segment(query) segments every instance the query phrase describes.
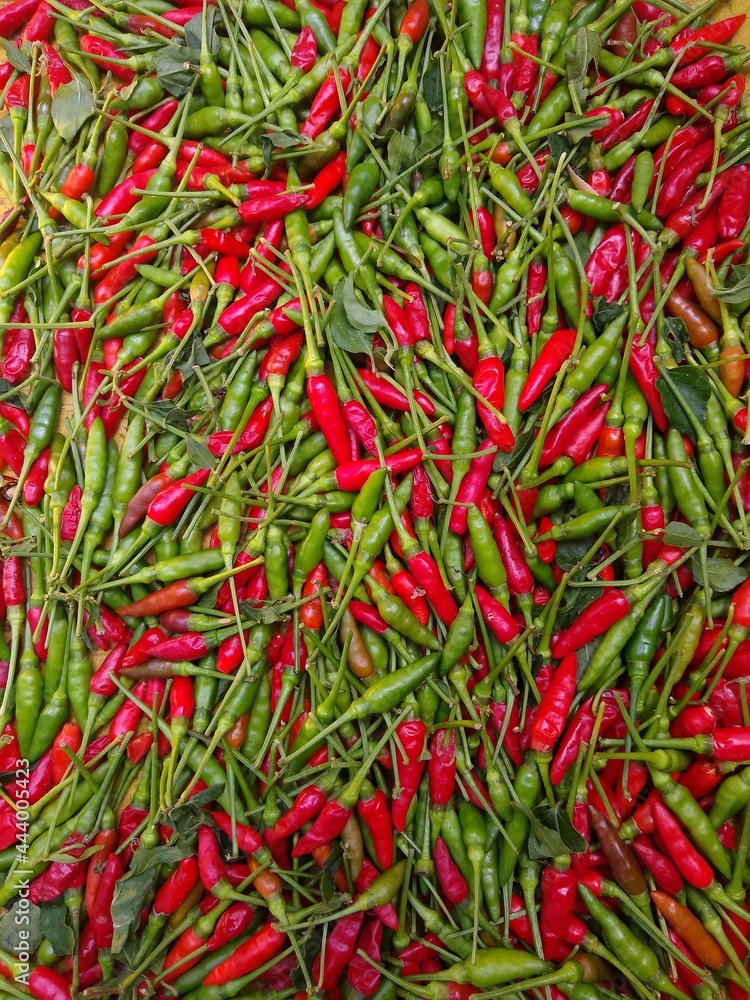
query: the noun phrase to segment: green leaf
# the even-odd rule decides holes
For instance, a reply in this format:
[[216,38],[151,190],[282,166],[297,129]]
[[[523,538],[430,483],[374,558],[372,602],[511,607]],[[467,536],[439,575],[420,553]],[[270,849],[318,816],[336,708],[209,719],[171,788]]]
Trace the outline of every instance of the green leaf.
[[515,441],[515,445],[510,455],[502,452],[498,452],[493,461],[493,471],[498,472],[505,466],[513,467],[516,462],[522,457],[535,439],[533,423],[529,428],[517,436]]
[[187,92],[196,74],[196,70],[191,67],[192,52],[185,46],[179,45],[166,45],[159,48],[154,57],[154,62],[157,78],[164,90],[176,97],[183,97]]
[[611,303],[604,301],[597,308],[592,317],[593,324],[597,332],[601,334],[608,325],[622,313],[623,307],[615,303]]
[[242,601],[239,606],[243,617],[259,624],[272,624],[288,620],[295,605],[293,601],[280,601],[272,602],[258,606],[252,605]]
[[362,329],[353,325],[349,319],[345,305],[345,283],[342,279],[334,286],[332,304],[329,314],[328,327],[333,343],[341,349],[350,354],[364,353],[370,355],[372,351],[372,340]]
[[[184,349],[184,345],[180,345],[175,351],[175,357],[179,360],[180,355],[176,354],[180,350],[182,359],[176,368],[185,379],[193,375],[193,371],[195,367],[202,368],[206,367],[211,364],[211,359],[200,338],[194,331],[190,339],[190,350],[187,354]],[[170,356],[169,354],[165,362],[168,366]]]
[[415,156],[417,145],[414,139],[402,132],[393,132],[388,142],[387,153],[388,165],[393,175],[400,174],[404,166],[415,161]]
[[374,333],[384,325],[384,318],[378,310],[370,308],[361,302],[361,297],[354,284],[354,273],[352,272],[347,278],[344,284],[343,295],[343,304],[348,319],[353,326],[366,333]]
[[61,137],[68,141],[74,138],[80,129],[89,119],[95,111],[94,97],[88,84],[82,76],[75,75],[70,82],[61,85],[57,90],[52,100],[51,111],[54,126]]
[[197,15],[185,23],[184,43],[187,47],[200,51],[202,46],[202,24],[204,16],[206,20],[206,48],[215,59],[219,54],[221,47],[221,41],[216,31],[215,24],[217,9],[213,6],[204,6],[202,14]]
[[702,545],[704,540],[702,536],[693,528],[688,524],[680,522],[670,522],[666,527],[663,538],[664,545],[687,549]]
[[[290,980],[293,987],[298,990],[305,990],[307,985],[306,970],[312,969],[316,958],[322,949],[322,928],[316,927],[304,939],[301,944],[297,946],[296,953],[298,959],[290,973]],[[327,885],[334,887],[331,877],[324,868],[323,883],[324,899],[327,895]],[[331,899],[335,891],[335,886],[331,891]]]
[[274,147],[281,148],[288,148],[299,147],[303,145],[314,145],[314,141],[310,137],[304,136],[290,129],[273,127],[271,131],[272,140]]
[[568,78],[573,87],[579,104],[583,107],[586,102],[588,94],[588,69],[591,62],[596,62],[601,50],[601,39],[599,35],[585,27],[581,27],[576,34],[574,46],[566,52],[566,66]]
[[72,853],[63,849],[59,851],[53,852],[47,855],[47,860],[52,863],[67,864],[73,864],[80,861],[84,861],[90,858],[100,850],[97,846],[92,846],[79,853]]
[[46,938],[55,954],[61,956],[72,954],[75,942],[74,932],[67,922],[67,916],[68,912],[62,895],[55,900],[41,906],[41,934]]
[[723,301],[728,304],[743,304],[750,299],[750,267],[746,265],[740,265],[733,268],[726,286],[722,287],[711,287],[714,297]]
[[[710,557],[706,559],[709,583],[713,591],[720,593],[732,592],[746,580],[750,574],[744,567],[737,566],[729,559]],[[691,557],[691,568],[696,579],[702,579],[703,568],[697,552]]]
[[187,847],[176,845],[163,845],[147,850],[141,849],[135,852],[130,864],[130,870],[136,874],[140,874],[152,868],[175,865],[191,853]]
[[188,415],[182,407],[177,406],[170,400],[159,400],[144,405],[147,423],[156,424],[165,430],[172,429],[183,432],[188,430]]
[[426,103],[431,112],[443,112],[443,107],[442,90],[440,73],[440,69],[438,65],[438,60],[430,60],[428,67],[422,77],[422,93]]
[[166,823],[174,829],[178,838],[178,843],[185,845],[194,850],[198,828],[203,824],[204,819],[203,812],[193,804],[197,796],[193,796],[190,801],[171,809],[166,818]]
[[[555,622],[561,628],[565,628],[572,624],[586,607],[601,594],[601,587],[566,587]],[[556,554],[556,561],[560,568],[566,572],[570,572],[586,554],[592,546],[593,538],[577,540],[564,540],[557,543]],[[571,578],[572,582],[585,581],[586,575],[606,554],[606,550],[602,547],[584,568],[575,572]]]
[[111,909],[111,915],[113,926],[113,936],[111,950],[115,955],[121,952],[131,932],[139,925],[141,908],[151,902],[158,874],[157,867],[151,867],[137,874],[132,870],[116,883]]
[[214,801],[225,789],[225,785],[215,784],[204,789],[191,796],[191,802],[198,806],[204,805]]
[[675,360],[679,363],[683,361],[685,356],[684,345],[688,342],[689,338],[688,331],[685,322],[681,318],[673,317],[664,317],[664,331],[667,341],[670,343]]
[[274,147],[273,141],[269,135],[265,134],[260,138],[260,146],[264,163],[266,170],[269,170],[271,166],[271,158]]
[[13,122],[9,115],[0,116],[0,140],[2,140],[2,144],[8,149],[13,149],[14,139],[14,131]]
[[0,38],[0,44],[5,54],[7,61],[17,70],[21,73],[29,74],[31,70],[31,63],[28,55],[24,50],[18,48],[6,38]]
[[565,122],[576,122],[566,128],[566,135],[572,144],[577,145],[590,137],[593,131],[604,126],[608,120],[606,114],[597,119],[593,116],[585,122],[581,122],[580,116],[569,111],[565,116]]
[[583,230],[581,230],[574,234],[572,238],[578,253],[578,257],[585,268],[591,254],[591,250],[587,236]]
[[540,806],[535,809],[531,821],[531,826],[528,843],[528,853],[531,860],[542,860],[570,852],[577,853],[585,850],[586,845],[582,836],[574,829],[566,812],[561,806],[552,807]]
[[441,124],[435,122],[430,129],[421,139],[415,151],[415,159],[419,160],[431,153],[435,153],[441,149],[443,137],[443,128]]
[[587,540],[562,540],[557,543],[555,553],[555,560],[560,569],[566,572],[571,571],[576,564],[585,556],[591,546]]
[[41,919],[41,908],[25,899],[19,899],[0,916],[0,948],[12,954],[22,945],[24,951],[35,952],[42,940]]
[[203,468],[214,469],[216,462],[216,457],[209,450],[205,443],[190,435],[185,439],[186,445],[186,453],[189,460],[192,464],[199,468]]
[[549,136],[548,144],[552,161],[555,163],[564,157],[568,157],[571,153],[573,148],[571,144],[566,138],[556,133]]
[[578,678],[582,677],[592,661],[597,650],[604,636],[600,636],[588,643],[584,646],[575,652]]
[[669,377],[674,390],[661,375],[656,382],[670,425],[684,434],[688,434],[695,440],[695,433],[679,399],[690,409],[701,424],[705,424],[708,401],[712,391],[710,379],[702,369],[689,365],[669,370]]

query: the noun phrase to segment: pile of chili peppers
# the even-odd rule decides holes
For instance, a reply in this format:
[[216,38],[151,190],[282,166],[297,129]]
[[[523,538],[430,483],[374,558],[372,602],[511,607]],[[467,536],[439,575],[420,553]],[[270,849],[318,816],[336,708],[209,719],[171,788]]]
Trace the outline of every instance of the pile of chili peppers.
[[750,106],[744,100],[746,51],[732,43],[745,15],[710,22],[711,0],[691,11],[676,0],[455,0],[243,0],[113,0],[5,0],[0,5],[0,189],[0,431],[0,616],[0,994],[16,998],[371,998],[588,1000],[750,997],[750,705],[750,444],[745,397],[750,353]]

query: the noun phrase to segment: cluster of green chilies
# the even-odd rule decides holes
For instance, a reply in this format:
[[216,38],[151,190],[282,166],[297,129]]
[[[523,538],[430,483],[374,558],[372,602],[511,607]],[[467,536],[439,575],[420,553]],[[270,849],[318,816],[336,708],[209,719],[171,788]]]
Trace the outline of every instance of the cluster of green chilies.
[[7,468],[0,507],[3,636],[0,665],[0,994],[49,1000],[107,997],[388,1000],[695,998],[749,997],[750,678],[750,452],[743,392],[750,349],[750,114],[743,100],[745,51],[732,43],[744,15],[708,22],[714,0],[690,11],[677,0],[455,0],[251,0],[190,5],[190,0],[6,0],[0,6],[0,184],[9,206],[0,220],[0,457]]

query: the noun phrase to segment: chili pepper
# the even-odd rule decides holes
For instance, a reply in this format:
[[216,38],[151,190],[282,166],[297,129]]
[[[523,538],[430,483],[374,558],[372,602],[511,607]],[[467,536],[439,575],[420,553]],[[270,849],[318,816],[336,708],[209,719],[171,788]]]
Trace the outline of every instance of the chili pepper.
[[456,905],[461,903],[469,897],[470,893],[469,885],[456,864],[454,862],[442,837],[438,837],[434,846],[434,856],[436,872],[442,893],[451,904]]
[[677,822],[667,808],[660,803],[655,802],[652,807],[658,835],[674,854],[674,861],[681,873],[688,882],[702,888],[708,886],[713,879],[712,869],[689,842]]
[[725,960],[725,956],[721,948],[687,907],[663,892],[651,892],[651,898],[659,911],[675,931],[695,955],[699,962],[713,969],[719,968]]
[[519,409],[526,410],[536,401],[564,362],[571,356],[576,338],[575,331],[569,330],[560,330],[555,333],[545,345],[531,368],[519,401]]
[[555,957],[561,946],[564,929],[573,914],[577,888],[577,879],[572,870],[561,871],[551,866],[545,866],[541,879],[542,903],[540,909],[540,927],[545,957]]
[[570,652],[561,662],[539,706],[531,731],[530,746],[532,750],[549,753],[559,738],[568,716],[576,686],[576,659]]
[[232,956],[208,973],[203,982],[204,986],[220,985],[243,976],[271,960],[282,948],[286,935],[275,930],[269,922],[261,928],[235,950]]
[[681,875],[677,868],[669,858],[657,851],[649,837],[641,834],[633,840],[633,847],[639,859],[652,876],[663,891],[672,894],[677,894],[682,890],[684,883]]
[[420,758],[425,750],[427,732],[424,723],[419,719],[401,722],[396,730],[396,735],[403,750],[403,756],[396,759],[399,778],[399,792],[394,796],[391,806],[393,825],[397,831],[402,832],[405,828],[409,811],[417,791],[425,765]]
[[[373,996],[376,992],[381,980],[381,974],[370,962],[377,966],[380,961],[383,926],[380,920],[370,920],[366,919],[357,942],[356,953],[348,967],[347,980],[350,986],[363,996]],[[361,950],[369,961],[359,955]]]

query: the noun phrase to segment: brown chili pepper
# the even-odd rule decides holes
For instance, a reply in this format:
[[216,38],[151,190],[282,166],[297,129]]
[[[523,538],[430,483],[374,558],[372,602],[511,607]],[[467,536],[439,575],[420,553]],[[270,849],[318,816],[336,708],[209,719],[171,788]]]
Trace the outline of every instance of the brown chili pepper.
[[670,295],[667,301],[667,308],[670,315],[683,320],[686,324],[690,344],[699,349],[703,349],[717,343],[719,339],[719,330],[715,323],[702,309],[675,290]]
[[350,610],[347,607],[343,613],[340,629],[340,640],[343,645],[348,635],[350,639],[348,651],[348,664],[354,675],[362,679],[366,679],[374,674],[374,662],[363,640],[356,621]]
[[614,878],[621,887],[639,904],[648,901],[648,886],[639,861],[632,850],[619,836],[616,830],[602,814],[593,807],[589,807],[590,817],[602,850],[608,861]]
[[355,883],[362,869],[364,857],[364,845],[360,826],[356,815],[352,814],[349,818],[339,837],[344,853],[347,859],[352,879]]
[[708,933],[699,919],[685,906],[670,896],[660,891],[651,891],[651,897],[655,905],[672,929],[678,934],[700,962],[712,969],[718,969],[726,959],[724,952],[714,938]]
[[707,273],[704,267],[700,265],[694,257],[688,257],[685,262],[687,274],[699,305],[710,318],[717,322],[721,322],[721,311],[719,303],[714,296],[709,281]]

